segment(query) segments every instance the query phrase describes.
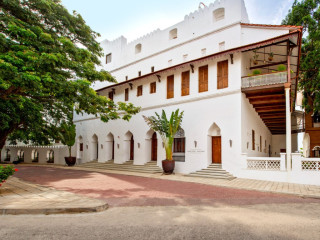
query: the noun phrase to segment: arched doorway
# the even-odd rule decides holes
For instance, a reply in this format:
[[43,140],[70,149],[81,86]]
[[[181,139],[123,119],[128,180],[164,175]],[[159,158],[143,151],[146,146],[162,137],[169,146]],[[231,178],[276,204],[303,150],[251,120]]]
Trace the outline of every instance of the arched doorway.
[[51,148],[51,150],[47,151],[47,163],[54,163],[54,152]]
[[16,159],[20,162],[24,162],[24,151],[20,149],[21,150],[18,150],[17,154],[17,158],[19,159]]
[[106,144],[107,150],[106,148],[107,154],[107,160],[114,160],[114,147],[115,149],[114,137],[112,133],[109,133],[107,136],[106,140]]
[[208,148],[209,158],[211,160],[210,163],[219,164],[223,163],[222,162],[221,146],[221,133],[220,128],[215,124],[217,123],[213,123],[209,129],[208,132],[208,140],[209,144]]
[[99,149],[98,138],[96,134],[95,133],[92,137],[91,144],[91,159],[90,159],[91,161],[96,160],[98,160],[99,154]]
[[5,159],[4,161],[8,161],[8,163],[11,159],[11,154],[10,149],[6,149],[6,150],[5,154],[6,152]]
[[39,154],[37,150],[35,149],[33,150],[32,151],[31,156],[32,162],[36,163],[39,162]]
[[125,134],[124,139],[124,147],[123,151],[124,155],[124,161],[133,160],[134,160],[134,139],[133,134],[129,131]]
[[157,136],[156,132],[154,132],[151,139],[151,160],[153,161],[157,161],[157,145],[158,143]]
[[82,136],[79,136],[77,140],[77,158],[79,159],[83,159],[83,155],[84,147],[83,140]]

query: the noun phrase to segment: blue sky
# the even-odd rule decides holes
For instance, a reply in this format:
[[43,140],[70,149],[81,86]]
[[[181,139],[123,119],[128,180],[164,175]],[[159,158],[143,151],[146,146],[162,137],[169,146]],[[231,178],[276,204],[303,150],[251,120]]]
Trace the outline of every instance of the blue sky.
[[[168,27],[183,20],[184,16],[189,13],[194,11],[198,8],[200,1],[196,0],[134,0],[112,0],[62,0],[62,4],[70,11],[75,10],[80,13],[90,27],[94,30],[102,35],[98,40],[108,39],[112,40],[122,35],[126,37],[129,41],[133,40],[158,28],[163,29]],[[294,0],[245,0],[245,2],[249,17],[251,23],[274,24],[280,24],[282,19],[284,18],[291,7]],[[202,2],[207,5],[215,1],[213,0],[203,0]]]

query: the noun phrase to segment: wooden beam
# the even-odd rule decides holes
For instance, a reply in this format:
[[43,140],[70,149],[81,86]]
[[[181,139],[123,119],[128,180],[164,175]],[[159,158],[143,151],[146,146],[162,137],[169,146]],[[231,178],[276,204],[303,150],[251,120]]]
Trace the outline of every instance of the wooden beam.
[[276,65],[285,64],[288,62],[286,61],[282,61],[278,62],[275,62],[267,64],[261,65],[256,66],[248,68],[250,69],[250,70],[264,67],[268,67]]
[[257,100],[250,101],[251,104],[268,104],[281,103],[285,103],[285,99],[276,99],[268,100],[270,99],[260,100],[259,99]]
[[242,88],[242,92],[247,94],[248,93],[255,91],[257,92],[266,90],[270,89],[273,90],[278,88],[282,88],[284,92],[284,83],[281,83],[279,84],[270,85],[260,86],[246,88]]
[[279,97],[285,98],[285,94],[283,93],[279,94],[275,94],[269,93],[270,94],[258,95],[254,95],[248,96],[246,97],[250,100],[251,99],[267,98],[274,97],[281,98]]
[[285,108],[281,109],[282,108],[276,108],[272,109],[256,109],[256,112],[259,113],[267,113],[278,112],[276,113],[281,112],[285,112]]

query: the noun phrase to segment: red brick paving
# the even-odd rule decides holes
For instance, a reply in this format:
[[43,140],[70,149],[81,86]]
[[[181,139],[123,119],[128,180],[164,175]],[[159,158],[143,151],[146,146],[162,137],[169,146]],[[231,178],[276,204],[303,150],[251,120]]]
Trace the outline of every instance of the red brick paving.
[[175,181],[122,175],[118,174],[102,173],[45,167],[18,166],[19,171],[15,175],[15,176],[27,181],[86,196],[101,199],[107,201],[110,206],[161,206],[192,205],[213,205],[217,204],[234,205],[268,204],[287,203],[319,202],[319,200],[313,199],[305,199],[298,197],[289,195],[269,193],[254,191],[233,189],[206,185],[202,184]]

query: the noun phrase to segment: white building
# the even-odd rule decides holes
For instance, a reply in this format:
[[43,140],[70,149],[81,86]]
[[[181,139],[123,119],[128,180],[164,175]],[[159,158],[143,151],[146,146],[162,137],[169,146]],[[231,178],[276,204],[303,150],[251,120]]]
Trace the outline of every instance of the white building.
[[141,106],[141,112],[133,117],[129,122],[118,120],[105,123],[95,116],[81,115],[73,117],[77,128],[77,156],[83,163],[95,160],[99,162],[113,161],[119,165],[131,160],[138,166],[153,160],[160,166],[166,155],[161,140],[145,123],[142,116],[151,116],[164,110],[169,114],[178,108],[184,112],[182,126],[183,130],[176,137],[174,147],[175,171],[187,174],[208,167],[211,163],[221,164],[222,168],[236,177],[301,183],[320,184],[320,167],[311,168],[311,164],[320,164],[318,159],[303,159],[297,151],[297,134],[300,130],[295,124],[300,115],[295,110],[296,89],[301,42],[301,28],[294,26],[283,26],[250,24],[243,0],[220,0],[185,16],[184,20],[164,30],[157,30],[129,43],[123,36],[113,41],[104,40],[101,44],[105,54],[102,60],[103,68],[111,73],[119,83],[100,88],[97,92],[110,98],[117,102],[130,102],[137,106]]

